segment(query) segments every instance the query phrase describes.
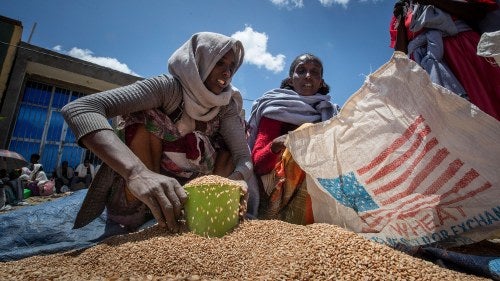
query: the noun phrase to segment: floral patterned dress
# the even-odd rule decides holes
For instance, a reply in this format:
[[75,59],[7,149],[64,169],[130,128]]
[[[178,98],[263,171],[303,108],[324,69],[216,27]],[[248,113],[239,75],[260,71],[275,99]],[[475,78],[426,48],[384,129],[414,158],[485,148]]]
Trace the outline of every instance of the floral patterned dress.
[[[139,124],[144,124],[147,130],[163,140],[161,162],[161,173],[177,179],[181,185],[196,177],[212,173],[218,149],[226,149],[219,132],[221,112],[211,121],[205,122],[196,121],[196,130],[182,137],[174,123],[177,118],[166,114],[160,109],[152,109],[150,110],[142,111],[120,117],[117,126],[117,133],[126,144],[130,143],[136,131]],[[108,219],[130,230],[134,230],[153,217],[146,205],[132,195],[126,187],[125,180],[105,164],[100,169],[93,184],[103,187],[98,190],[107,198],[105,203],[107,210]]]
[[160,109],[153,109],[127,115],[122,117],[118,124],[119,134],[128,146],[139,124],[145,124],[146,130],[163,140],[161,161],[160,166],[162,174],[175,178],[182,184],[198,176],[211,174],[213,170],[217,151],[225,146],[219,133],[220,121],[220,114],[210,121],[206,122],[196,121],[196,127],[194,131],[182,137],[175,124],[176,116],[170,116],[166,114]]

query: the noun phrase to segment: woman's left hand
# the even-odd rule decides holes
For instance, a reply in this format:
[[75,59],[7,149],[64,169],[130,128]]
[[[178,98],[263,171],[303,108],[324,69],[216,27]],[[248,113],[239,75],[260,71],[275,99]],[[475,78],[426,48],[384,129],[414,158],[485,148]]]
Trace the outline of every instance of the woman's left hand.
[[247,182],[243,180],[239,180],[241,181],[237,181],[241,184],[241,195],[240,199],[239,216],[240,221],[243,221],[245,218],[247,211],[247,205],[249,197],[248,188]]
[[160,227],[167,227],[171,232],[176,233],[179,231],[180,226],[178,222],[182,216],[181,213],[183,206],[187,199],[187,195],[184,189],[175,178],[169,177],[155,173],[147,169],[143,169],[140,173],[126,179],[129,191],[137,198],[148,206]]
[[111,168],[123,177],[131,194],[148,206],[152,212],[160,227],[167,227],[172,232],[178,232],[180,227],[178,221],[181,217],[181,212],[183,205],[187,198],[185,191],[176,179],[156,173],[148,169],[144,164],[117,136],[112,130],[100,130],[85,135],[81,140],[86,147],[92,151]]

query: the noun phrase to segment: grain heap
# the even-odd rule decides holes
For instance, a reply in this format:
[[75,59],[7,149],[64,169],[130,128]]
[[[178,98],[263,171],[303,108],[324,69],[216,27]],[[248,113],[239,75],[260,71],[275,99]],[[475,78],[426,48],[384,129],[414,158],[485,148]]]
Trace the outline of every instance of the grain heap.
[[484,280],[478,277],[464,274],[441,268],[429,262],[424,261],[394,250],[386,246],[374,243],[334,225],[320,224],[301,226],[278,221],[262,221],[244,221],[231,233],[221,238],[207,238],[188,232],[176,235],[167,234],[156,226],[137,233],[113,237],[94,247],[84,250],[52,255],[48,257],[36,256],[13,262],[0,263],[0,274],[3,280],[197,280],[207,279],[230,280],[436,280]]

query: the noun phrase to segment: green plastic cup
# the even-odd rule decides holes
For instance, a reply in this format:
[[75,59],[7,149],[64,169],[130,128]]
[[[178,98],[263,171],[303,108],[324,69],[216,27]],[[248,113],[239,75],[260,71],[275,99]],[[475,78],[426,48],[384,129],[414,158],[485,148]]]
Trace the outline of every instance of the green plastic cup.
[[186,223],[190,231],[206,237],[221,237],[225,235],[235,228],[239,222],[239,205],[241,193],[241,187],[240,183],[217,176],[205,176],[196,179],[185,185],[184,188],[188,195],[188,199],[184,207]]

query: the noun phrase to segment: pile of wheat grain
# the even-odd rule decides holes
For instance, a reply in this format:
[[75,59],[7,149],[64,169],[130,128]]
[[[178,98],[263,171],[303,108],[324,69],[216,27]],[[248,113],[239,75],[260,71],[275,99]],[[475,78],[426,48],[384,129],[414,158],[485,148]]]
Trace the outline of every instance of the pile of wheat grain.
[[96,246],[84,250],[46,256],[36,256],[13,262],[0,263],[0,275],[2,280],[211,280],[360,280],[478,280],[481,278],[441,268],[431,263],[410,256],[387,247],[370,241],[336,226],[324,224],[301,226],[278,221],[245,221],[233,232],[221,238],[206,238],[190,233],[168,235],[163,230],[153,227],[144,231],[127,235],[113,237]]

